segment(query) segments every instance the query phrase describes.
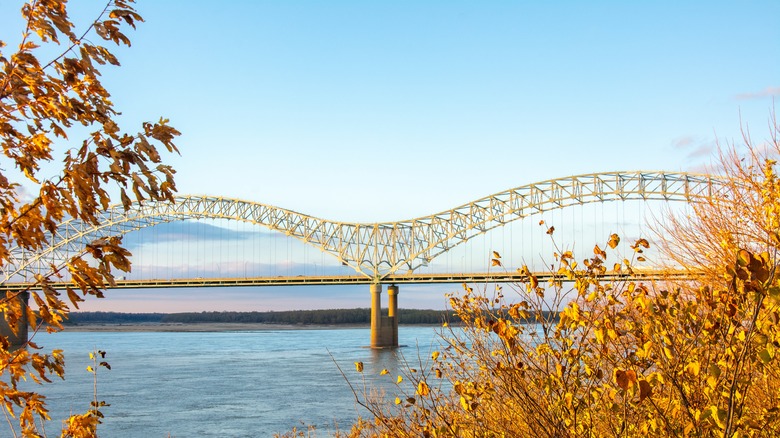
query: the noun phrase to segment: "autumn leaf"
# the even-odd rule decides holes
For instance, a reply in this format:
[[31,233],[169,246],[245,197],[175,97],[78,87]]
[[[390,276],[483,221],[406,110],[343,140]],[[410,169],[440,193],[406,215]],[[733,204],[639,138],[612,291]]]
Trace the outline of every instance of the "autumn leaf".
[[617,369],[614,376],[616,382],[621,389],[626,390],[636,384],[637,378],[635,371],[631,370],[621,370]]
[[698,361],[694,361],[689,363],[688,364],[685,368],[688,373],[694,377],[699,375],[700,369],[700,365]]
[[362,361],[360,362],[355,362],[354,364],[357,372],[362,373],[364,368],[364,365]]
[[652,389],[651,385],[645,380],[643,379],[638,381],[639,388],[640,392],[639,397],[639,402],[643,401],[648,396],[652,395]]

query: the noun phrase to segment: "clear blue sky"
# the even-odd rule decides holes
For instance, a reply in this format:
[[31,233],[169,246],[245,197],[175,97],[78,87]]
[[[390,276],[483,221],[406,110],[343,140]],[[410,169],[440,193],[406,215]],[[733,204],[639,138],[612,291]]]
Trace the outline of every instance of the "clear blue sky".
[[773,97],[780,95],[780,1],[708,2],[380,2],[142,1],[137,7],[147,21],[134,35],[134,48],[121,56],[125,67],[111,77],[116,102],[128,114],[145,119],[165,114],[184,134],[180,141],[183,157],[175,162],[181,192],[226,195],[263,202],[335,220],[368,222],[393,220],[431,214],[510,187],[570,174],[629,169],[688,170],[708,161],[698,153],[716,140],[737,138],[741,118],[763,137]]
[[[405,219],[434,213],[504,189],[561,176],[615,170],[700,170],[710,159],[716,141],[739,140],[740,123],[748,125],[756,139],[765,139],[772,102],[780,97],[780,1],[772,1],[532,2],[508,1],[163,1],[141,0],[136,7],[146,21],[130,36],[134,47],[117,51],[123,68],[105,71],[105,81],[129,129],[136,122],[166,116],[183,134],[178,143],[183,155],[173,159],[180,193],[220,195],[266,203],[333,220],[375,222]],[[3,37],[10,46],[15,42],[6,29],[8,18],[0,20]],[[4,14],[11,8],[6,0],[0,10]]]

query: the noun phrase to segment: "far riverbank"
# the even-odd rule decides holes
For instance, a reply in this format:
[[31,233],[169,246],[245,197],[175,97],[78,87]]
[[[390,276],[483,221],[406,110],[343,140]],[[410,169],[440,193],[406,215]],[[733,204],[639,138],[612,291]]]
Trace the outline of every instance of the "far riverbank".
[[323,330],[361,328],[371,328],[366,324],[353,324],[319,325],[251,323],[213,323],[206,322],[202,323],[115,323],[71,324],[64,325],[64,331],[71,332],[214,332],[292,330]]

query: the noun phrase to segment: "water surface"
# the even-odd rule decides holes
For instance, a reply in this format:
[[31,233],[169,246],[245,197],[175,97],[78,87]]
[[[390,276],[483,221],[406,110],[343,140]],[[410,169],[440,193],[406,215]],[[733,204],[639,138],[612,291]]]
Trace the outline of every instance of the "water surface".
[[[89,352],[98,349],[106,351],[111,370],[98,369],[98,399],[111,404],[102,410],[106,417],[99,430],[100,436],[113,437],[253,437],[288,431],[294,426],[315,425],[321,437],[338,428],[345,431],[359,415],[367,416],[367,412],[356,406],[353,394],[337,367],[336,362],[355,385],[362,387],[361,376],[355,371],[354,362],[363,361],[368,384],[377,383],[396,395],[395,379],[400,370],[398,353],[416,361],[418,344],[422,357],[428,357],[437,329],[429,327],[400,327],[399,340],[410,346],[395,350],[372,350],[364,347],[370,338],[367,328],[347,329],[273,330],[218,332],[63,332],[39,337],[35,340],[46,348],[62,348],[66,357],[66,379],[37,388],[47,395],[53,421],[46,425],[47,434],[58,435],[60,420],[72,413],[85,413],[92,398],[92,375],[85,370],[90,365]],[[380,377],[379,373],[384,367],[391,371],[389,375]]]

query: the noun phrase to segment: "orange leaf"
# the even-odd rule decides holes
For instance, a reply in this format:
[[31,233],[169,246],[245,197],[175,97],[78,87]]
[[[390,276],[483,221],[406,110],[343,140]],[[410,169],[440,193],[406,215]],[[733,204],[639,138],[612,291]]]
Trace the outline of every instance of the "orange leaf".
[[615,378],[616,382],[621,389],[626,390],[637,382],[636,372],[632,370],[622,371],[624,370],[615,370]]
[[643,379],[638,381],[639,389],[640,389],[639,400],[640,402],[652,394],[652,388],[650,385],[647,381]]

